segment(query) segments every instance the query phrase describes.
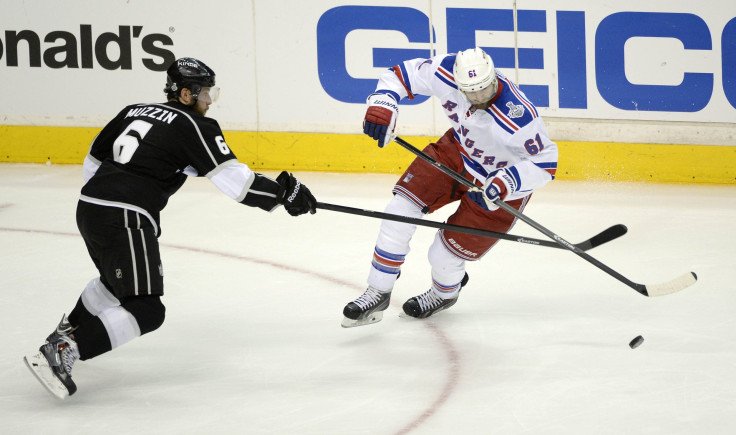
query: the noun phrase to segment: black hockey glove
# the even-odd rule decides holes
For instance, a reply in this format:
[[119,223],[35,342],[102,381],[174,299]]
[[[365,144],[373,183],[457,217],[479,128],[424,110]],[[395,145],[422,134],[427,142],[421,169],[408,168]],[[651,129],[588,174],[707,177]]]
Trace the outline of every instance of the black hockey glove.
[[277,198],[280,204],[283,204],[287,212],[292,216],[297,216],[309,212],[312,214],[316,213],[316,200],[307,187],[303,184],[287,171],[283,171],[279,175],[276,180],[280,187],[278,193]]

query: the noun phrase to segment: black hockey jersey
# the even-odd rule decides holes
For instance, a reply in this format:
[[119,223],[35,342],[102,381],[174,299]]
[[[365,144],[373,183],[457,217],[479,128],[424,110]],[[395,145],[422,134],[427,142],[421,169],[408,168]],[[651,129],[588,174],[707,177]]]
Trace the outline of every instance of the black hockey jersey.
[[128,105],[111,121],[106,125],[93,141],[84,163],[84,176],[86,183],[82,188],[80,200],[97,204],[134,210],[147,216],[155,227],[158,234],[160,212],[166,205],[169,199],[183,184],[188,176],[206,176],[223,192],[239,202],[271,211],[279,205],[277,195],[279,186],[274,180],[251,171],[245,164],[240,163],[225,142],[222,132],[216,120],[201,115],[189,107],[177,102]]

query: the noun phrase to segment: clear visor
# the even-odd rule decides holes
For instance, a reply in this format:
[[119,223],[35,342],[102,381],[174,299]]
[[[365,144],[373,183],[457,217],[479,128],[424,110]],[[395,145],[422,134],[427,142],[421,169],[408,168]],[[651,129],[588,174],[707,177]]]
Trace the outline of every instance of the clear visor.
[[198,94],[198,99],[208,103],[213,103],[217,101],[219,97],[220,93],[220,87],[205,87],[200,90],[199,96]]
[[493,80],[493,81],[490,85],[483,89],[478,91],[467,92],[463,91],[464,94],[468,100],[472,104],[483,104],[491,100],[496,93],[498,86],[497,80]]

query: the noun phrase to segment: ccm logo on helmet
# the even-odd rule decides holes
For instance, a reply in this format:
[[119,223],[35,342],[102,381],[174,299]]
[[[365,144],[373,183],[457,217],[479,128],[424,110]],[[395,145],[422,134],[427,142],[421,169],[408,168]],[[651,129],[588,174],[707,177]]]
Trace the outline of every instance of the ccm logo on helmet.
[[[5,55],[5,64],[9,67],[19,67],[19,58],[28,60],[27,66],[34,67],[44,66],[55,69],[67,68],[72,69],[80,68],[91,69],[98,65],[107,70],[130,70],[134,67],[132,54],[134,42],[139,42],[141,49],[151,57],[143,57],[140,61],[144,67],[152,71],[165,71],[176,59],[172,51],[162,47],[175,45],[169,36],[159,33],[143,34],[143,26],[118,26],[117,33],[103,32],[94,37],[91,24],[82,24],[76,33],[62,30],[50,31],[44,37],[32,30],[7,30],[3,31],[4,41],[0,38],[0,61]],[[109,51],[117,53],[117,58],[110,58]],[[18,55],[21,50],[27,50],[26,54]]]

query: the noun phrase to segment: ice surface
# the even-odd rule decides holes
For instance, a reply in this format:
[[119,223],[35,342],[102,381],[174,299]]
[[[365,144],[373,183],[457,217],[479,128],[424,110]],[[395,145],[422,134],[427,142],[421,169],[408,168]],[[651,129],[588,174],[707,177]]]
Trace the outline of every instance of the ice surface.
[[[427,290],[430,280],[426,252],[435,230],[419,227],[383,322],[353,329],[340,328],[342,306],[363,292],[379,220],[327,211],[292,219],[281,209],[270,214],[235,204],[205,179],[190,179],[162,213],[161,247],[165,274],[167,318],[163,328],[100,357],[76,364],[73,375],[80,391],[62,403],[51,397],[24,366],[22,355],[35,351],[65,312],[69,312],[95,271],[73,221],[81,181],[81,166],[0,165],[0,330],[4,335],[0,364],[0,411],[1,433],[272,434],[732,434],[736,423],[736,187],[572,182],[556,181],[536,193],[525,213],[575,244],[618,222],[628,225],[628,235],[588,253],[637,283],[657,284],[694,270],[700,281],[683,292],[656,298],[646,298],[569,252],[502,241],[482,261],[468,265],[470,280],[455,307],[423,322],[397,316],[405,299]],[[311,173],[296,173],[320,201],[382,211],[397,176]],[[545,238],[521,222],[512,233]],[[640,334],[646,341],[632,351],[627,343]],[[451,209],[428,218],[443,221]]]

